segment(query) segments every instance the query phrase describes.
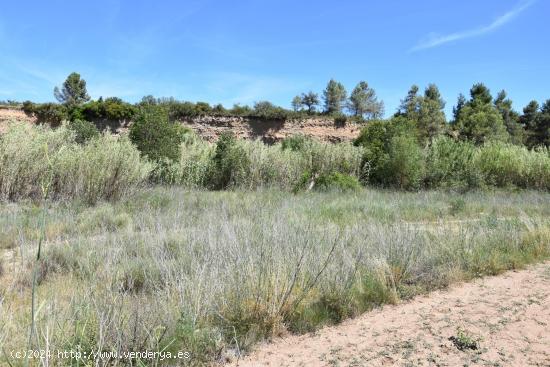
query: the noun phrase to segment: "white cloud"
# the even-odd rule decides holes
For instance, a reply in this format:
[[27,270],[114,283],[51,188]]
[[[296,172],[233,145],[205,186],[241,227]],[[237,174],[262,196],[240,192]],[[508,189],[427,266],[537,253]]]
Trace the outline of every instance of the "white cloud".
[[496,30],[509,22],[523,11],[533,4],[535,0],[521,1],[515,8],[500,16],[489,25],[469,30],[443,35],[431,34],[427,39],[422,41],[410,50],[411,52],[440,46],[447,43],[468,38],[476,37]]

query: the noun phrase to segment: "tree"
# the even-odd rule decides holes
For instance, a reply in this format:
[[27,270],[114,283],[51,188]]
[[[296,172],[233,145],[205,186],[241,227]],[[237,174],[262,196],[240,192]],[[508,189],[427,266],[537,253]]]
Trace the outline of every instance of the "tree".
[[329,114],[338,114],[342,112],[342,108],[345,102],[347,97],[347,93],[343,84],[332,79],[328,83],[326,88],[323,93],[324,97],[325,107],[325,111]]
[[544,102],[544,103],[541,109],[541,115],[535,133],[538,138],[539,144],[547,146],[545,147],[550,147],[550,98]]
[[550,99],[544,103],[539,110],[539,104],[535,101],[531,101],[523,110],[523,114],[520,118],[520,122],[525,128],[527,137],[526,141],[527,145],[531,148],[538,146],[550,146]]
[[301,97],[299,96],[295,96],[292,100],[291,104],[294,112],[297,112],[301,110],[303,105],[303,102]]
[[471,140],[476,144],[480,144],[492,140],[505,141],[509,140],[509,136],[506,130],[502,116],[492,103],[492,97],[489,90],[482,84],[475,84],[470,91],[471,98],[461,109],[456,123],[459,137],[464,140]]
[[67,78],[63,84],[61,88],[55,87],[54,90],[54,95],[57,100],[61,103],[71,107],[77,106],[90,100],[90,96],[87,94],[86,85],[86,81],[80,77],[80,74],[73,72]]
[[368,82],[360,81],[351,93],[349,107],[353,115],[363,117],[369,120],[378,118],[383,115],[384,106],[383,102],[377,100],[376,93],[374,89],[368,86]]
[[492,102],[492,97],[490,93],[490,90],[482,83],[477,83],[471,88],[470,93],[472,101],[476,101],[476,102],[484,104],[488,104]]
[[395,116],[406,116],[410,118],[415,119],[419,108],[419,98],[418,94],[419,88],[417,85],[412,85],[407,94],[404,100],[401,100],[401,103]]
[[506,129],[509,134],[512,143],[518,145],[523,145],[525,136],[524,131],[522,127],[519,122],[519,115],[513,110],[512,105],[512,101],[508,99],[505,90],[501,90],[498,94],[494,101],[494,105],[500,113],[503,119]]
[[444,112],[445,102],[441,97],[439,90],[435,84],[430,84],[425,90],[424,97],[418,99],[418,108],[416,125],[419,132],[420,139],[425,142],[431,140],[442,133],[446,125],[446,118]]
[[177,161],[180,155],[181,144],[189,130],[177,123],[170,122],[167,111],[155,107],[155,106],[143,107],[134,123],[130,126],[129,136],[131,140],[137,147],[143,155],[154,161],[161,162],[166,160]]
[[320,103],[318,94],[315,93],[311,91],[307,92],[309,93],[303,93],[301,97],[302,103],[303,105],[307,107],[307,110],[309,114],[311,114],[315,112],[316,108],[319,104]]
[[462,109],[466,103],[467,102],[465,97],[461,92],[458,97],[456,106],[453,107],[453,119],[452,124],[455,125],[458,120]]

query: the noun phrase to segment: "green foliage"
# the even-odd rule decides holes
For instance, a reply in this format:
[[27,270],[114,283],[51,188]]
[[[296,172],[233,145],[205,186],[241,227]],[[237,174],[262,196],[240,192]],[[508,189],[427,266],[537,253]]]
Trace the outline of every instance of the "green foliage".
[[61,88],[55,87],[54,90],[54,95],[58,102],[67,106],[74,106],[79,105],[91,99],[87,92],[86,87],[86,81],[80,77],[80,74],[73,72],[67,78],[63,84]]
[[152,107],[147,108],[143,108],[137,116],[135,121],[130,128],[129,136],[132,142],[136,145],[140,152],[151,160],[159,162],[165,160],[170,160],[175,161],[179,159],[180,153],[180,147],[188,130],[177,123],[173,123],[169,121],[168,114],[163,110]]
[[523,114],[520,118],[520,123],[525,129],[527,146],[531,147],[542,146],[550,147],[550,100],[547,100],[539,110],[539,104],[535,101],[531,101],[523,110]]
[[[412,172],[417,168],[421,168],[422,152],[416,142],[415,129],[410,120],[403,116],[399,116],[386,121],[382,120],[375,120],[368,123],[353,144],[365,147],[364,161],[368,168],[368,182],[379,185],[407,188],[415,188],[419,186],[422,172]],[[399,162],[400,157],[404,158],[404,162]]]
[[403,135],[398,135],[393,137],[389,146],[389,152],[388,157],[381,169],[384,174],[384,183],[389,186],[394,186],[403,189],[419,189],[422,183],[424,176],[425,163],[422,149],[418,145],[414,137]]
[[36,104],[26,100],[23,104],[23,111],[28,114],[36,117],[39,123],[46,123],[52,126],[59,126],[62,122],[68,118],[67,109],[65,106],[53,103]]
[[306,107],[308,113],[311,114],[315,113],[317,107],[320,103],[320,102],[318,94],[313,92],[314,91],[310,91],[307,93],[303,93],[301,96],[301,104]]
[[524,130],[519,122],[519,115],[513,110],[512,105],[512,101],[509,99],[507,99],[507,95],[505,91],[501,90],[498,94],[494,101],[495,106],[502,116],[505,126],[507,131],[510,136],[511,143],[518,145],[523,145],[525,138],[525,134]]
[[80,144],[83,144],[94,138],[98,137],[100,134],[98,130],[94,124],[88,121],[82,120],[75,120],[68,123],[68,128],[75,133],[75,141]]
[[343,109],[347,97],[347,93],[343,84],[332,79],[328,83],[326,88],[323,92],[325,109],[325,112],[329,114],[337,113],[341,113]]
[[220,190],[234,186],[239,181],[242,176],[246,176],[250,166],[250,162],[246,153],[243,148],[238,145],[234,136],[230,133],[223,133],[218,140],[212,157],[209,175],[209,183],[211,187],[216,190]]
[[136,108],[132,105],[123,101],[115,97],[104,99],[100,98],[99,100],[89,102],[79,107],[74,109],[79,114],[84,118],[90,120],[106,119],[113,121],[129,121],[136,115]]
[[355,177],[337,172],[332,172],[334,173],[320,175],[315,181],[314,189],[322,191],[334,190],[339,191],[354,191],[359,190],[361,186],[358,179]]
[[337,114],[334,114],[333,117],[334,122],[337,127],[341,127],[345,126],[346,122],[347,122],[348,118],[347,116],[341,113]]
[[293,135],[284,139],[281,144],[281,148],[284,150],[288,149],[292,151],[300,151],[304,150],[305,147],[308,142],[309,141],[307,137],[303,135]]
[[509,137],[502,116],[497,109],[492,103],[492,98],[487,88],[482,84],[475,84],[470,91],[471,99],[461,109],[456,122],[456,128],[461,139],[466,140],[470,140],[476,144],[480,144],[491,141],[508,141]]
[[298,112],[302,110],[303,104],[302,99],[300,96],[296,96],[292,99],[291,104],[292,108],[294,112]]
[[501,187],[510,187],[531,188],[545,190],[550,190],[550,156],[548,148],[542,148],[530,151],[523,147],[498,142],[494,142],[483,146],[479,149],[474,158],[474,167],[479,171],[487,185]]
[[434,140],[427,150],[426,182],[426,186],[436,188],[440,187],[454,189],[463,190],[479,186],[481,179],[480,174],[473,165],[473,161],[476,151],[475,145],[467,141],[459,141],[443,136]]
[[284,120],[289,117],[289,113],[284,109],[280,107],[276,106],[271,103],[266,101],[255,102],[253,111],[250,114],[251,116],[266,119],[271,119]]
[[384,109],[384,105],[382,101],[378,101],[375,90],[369,86],[367,82],[361,81],[358,84],[351,93],[349,107],[353,115],[362,117],[368,120],[379,118],[383,115]]
[[418,117],[416,124],[419,133],[419,137],[422,142],[430,141],[444,132],[446,125],[446,118],[444,112],[445,103],[441,97],[439,90],[435,84],[430,84],[425,90],[424,96],[420,99],[418,111]]
[[245,116],[249,115],[252,111],[252,110],[249,106],[245,105],[243,106],[239,104],[235,104],[231,110],[229,110],[229,114],[237,116]]

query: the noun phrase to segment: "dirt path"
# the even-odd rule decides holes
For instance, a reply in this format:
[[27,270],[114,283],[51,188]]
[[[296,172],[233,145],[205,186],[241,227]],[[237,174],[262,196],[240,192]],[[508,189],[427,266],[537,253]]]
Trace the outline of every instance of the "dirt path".
[[[238,362],[238,366],[550,366],[550,261],[519,272],[509,272],[496,277],[489,277],[453,287],[446,291],[439,291],[400,305],[384,307],[334,327],[327,327],[312,335],[292,336],[277,340],[273,344],[262,345],[248,357]],[[460,340],[467,342],[477,342],[478,348],[461,351],[449,337],[465,336]]]

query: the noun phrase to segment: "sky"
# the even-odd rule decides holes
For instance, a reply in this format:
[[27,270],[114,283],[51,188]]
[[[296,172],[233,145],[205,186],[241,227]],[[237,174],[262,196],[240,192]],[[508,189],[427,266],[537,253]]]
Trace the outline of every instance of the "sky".
[[550,21],[550,0],[474,0],[452,1],[433,0],[403,1],[393,0],[337,1],[255,0],[225,1],[217,0],[187,1],[102,0],[90,1],[33,0],[24,2],[6,1],[0,7],[0,100],[31,100],[37,102],[53,101],[53,87],[61,84],[69,73],[76,71],[87,81],[88,91],[92,98],[118,96],[130,102],[138,101],[145,95],[222,104],[229,108],[235,103],[250,104],[263,99],[288,108],[293,96],[311,90],[321,93],[330,78],[343,82],[349,93],[360,80],[366,80],[386,104],[386,116],[393,114],[413,83],[424,89],[429,83],[436,83],[447,103],[445,112],[449,115],[459,93],[467,94],[473,83],[484,82],[494,94],[504,88],[519,112],[531,100],[543,101],[550,98]]

